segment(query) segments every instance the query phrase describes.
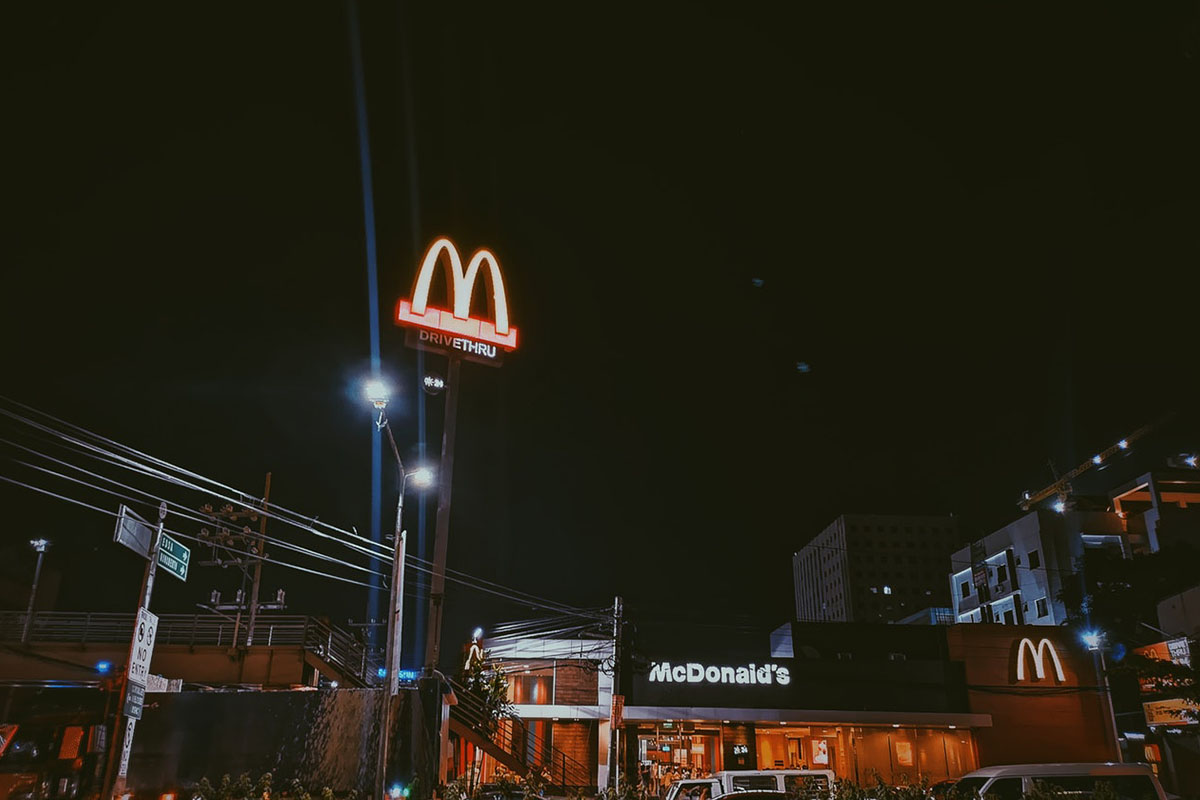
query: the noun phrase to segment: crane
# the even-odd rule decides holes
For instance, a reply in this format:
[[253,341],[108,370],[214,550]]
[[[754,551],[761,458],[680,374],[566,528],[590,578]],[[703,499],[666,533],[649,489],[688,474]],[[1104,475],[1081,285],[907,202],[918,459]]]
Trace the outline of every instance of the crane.
[[1027,511],[1033,506],[1047,498],[1056,495],[1065,500],[1071,489],[1071,481],[1091,469],[1101,466],[1114,455],[1126,450],[1136,441],[1167,422],[1173,414],[1168,414],[1155,422],[1142,426],[1117,442],[1094,455],[1088,460],[1066,473],[1057,477],[1053,483],[1035,492],[1027,490],[1023,492],[1018,504],[1022,510]]

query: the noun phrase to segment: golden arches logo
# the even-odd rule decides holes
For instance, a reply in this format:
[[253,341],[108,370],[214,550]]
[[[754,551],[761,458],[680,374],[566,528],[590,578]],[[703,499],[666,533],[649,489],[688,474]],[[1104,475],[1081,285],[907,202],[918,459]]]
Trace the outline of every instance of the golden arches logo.
[[1059,683],[1065,680],[1064,672],[1058,655],[1051,641],[1047,638],[1042,638],[1035,648],[1031,638],[1023,638],[1018,645],[1016,668],[1016,681],[1026,680],[1025,657],[1026,651],[1033,659],[1036,679],[1041,680],[1045,679],[1045,662],[1048,655],[1054,667],[1056,679]]
[[[428,248],[416,276],[411,300],[400,299],[396,312],[396,324],[421,327],[496,345],[511,351],[517,347],[517,329],[510,325],[505,287],[498,261],[490,251],[482,248],[475,251],[464,270],[462,259],[454,243],[446,237],[439,237]],[[429,307],[428,298],[436,268],[439,262],[444,266],[450,310]],[[475,285],[482,272],[488,291],[487,298],[491,321],[472,317],[470,311]]]

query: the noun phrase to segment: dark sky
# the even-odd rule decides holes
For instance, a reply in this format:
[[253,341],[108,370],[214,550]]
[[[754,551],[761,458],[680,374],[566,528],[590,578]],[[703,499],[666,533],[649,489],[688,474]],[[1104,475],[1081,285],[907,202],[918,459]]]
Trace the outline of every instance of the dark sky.
[[[565,602],[603,605],[618,591],[645,617],[785,619],[790,612],[790,553],[842,511],[956,513],[971,536],[1011,519],[1020,490],[1049,483],[1048,458],[1064,470],[1165,410],[1195,407],[1200,203],[1200,13],[1194,4],[746,4],[363,4],[360,9],[372,153],[384,367],[402,391],[390,412],[406,455],[418,453],[416,357],[388,321],[395,299],[409,291],[417,253],[437,233],[494,250],[503,265],[521,347],[501,370],[464,369],[450,566]],[[279,503],[364,532],[369,526],[371,422],[355,383],[368,372],[367,290],[360,169],[347,15],[342,3],[171,5],[116,2],[27,8],[1,25],[4,166],[2,393],[254,493],[270,469]],[[21,543],[33,527],[77,545],[50,554],[67,577],[61,605],[131,604],[137,567],[109,544],[111,521],[5,488],[5,541]],[[269,571],[268,586],[287,585],[295,609],[362,617],[363,593]],[[452,588],[446,637],[522,611]],[[189,585],[163,589],[162,606],[186,608],[222,579],[197,572]],[[441,413],[431,401],[425,434],[436,451]],[[1165,447],[1192,447],[1186,423]]]

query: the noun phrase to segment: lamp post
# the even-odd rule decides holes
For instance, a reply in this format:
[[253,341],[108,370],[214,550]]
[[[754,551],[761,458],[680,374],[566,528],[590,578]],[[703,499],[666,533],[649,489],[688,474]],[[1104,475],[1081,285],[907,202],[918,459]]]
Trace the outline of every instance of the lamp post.
[[30,540],[30,544],[38,555],[30,594],[29,602],[21,639],[21,645],[27,645],[31,631],[36,597],[45,552],[50,542],[44,538]]
[[386,793],[386,768],[388,757],[392,699],[398,692],[401,649],[404,566],[406,545],[402,519],[405,492],[410,478],[416,488],[426,488],[433,483],[433,471],[426,467],[406,471],[386,415],[386,407],[389,396],[388,388],[381,381],[373,380],[366,385],[367,397],[378,412],[376,426],[381,431],[386,431],[388,440],[397,463],[399,479],[397,507],[393,541],[394,546],[388,611],[384,674],[385,681],[380,714],[379,744],[375,786],[381,793],[377,796],[382,799]]
[[1104,641],[1104,633],[1097,631],[1087,631],[1081,636],[1084,642],[1093,654],[1096,667],[1103,679],[1103,688],[1108,726],[1117,761],[1123,762],[1123,758],[1115,716],[1115,711],[1112,701],[1111,687],[1109,681],[1103,647]]

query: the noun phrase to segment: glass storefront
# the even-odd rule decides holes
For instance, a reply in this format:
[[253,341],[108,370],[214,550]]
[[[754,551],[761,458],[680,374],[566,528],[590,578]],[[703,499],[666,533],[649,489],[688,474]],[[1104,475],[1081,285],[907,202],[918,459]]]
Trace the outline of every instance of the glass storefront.
[[[727,741],[734,733],[734,728],[709,722],[670,722],[637,726],[638,760],[644,782],[657,789],[684,777],[701,777],[723,769],[832,769],[838,778],[867,786],[880,781],[891,786],[954,779],[976,768],[973,739],[970,730],[908,726],[807,725],[743,726],[752,730],[752,746],[743,738]],[[750,762],[743,766],[722,764],[722,753],[747,753]]]
[[718,724],[681,722],[639,727],[637,736],[638,760],[642,783],[664,791],[672,781],[710,775],[721,768],[721,732]]

